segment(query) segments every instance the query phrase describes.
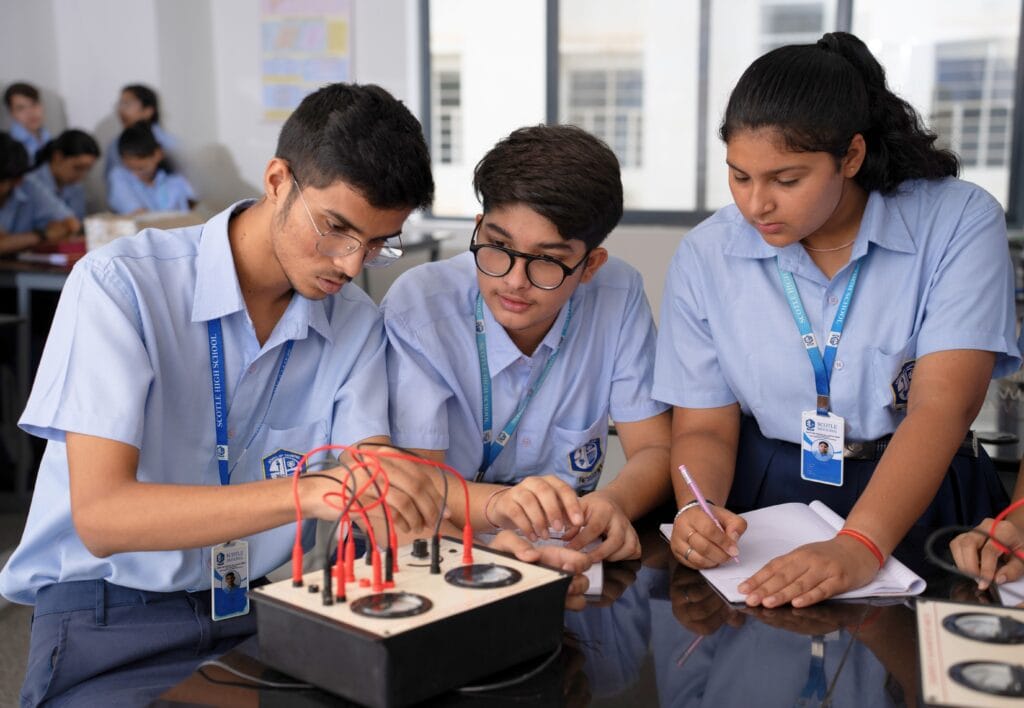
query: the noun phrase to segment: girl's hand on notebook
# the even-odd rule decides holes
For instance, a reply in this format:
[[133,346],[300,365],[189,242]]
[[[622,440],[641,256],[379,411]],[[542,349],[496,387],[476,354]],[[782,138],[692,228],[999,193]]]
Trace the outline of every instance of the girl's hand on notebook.
[[698,506],[693,506],[677,515],[673,525],[671,547],[677,560],[688,567],[700,570],[715,567],[733,559],[739,552],[737,543],[747,527],[747,522],[740,516],[718,506],[710,507],[722,529]]
[[774,559],[752,576],[739,585],[738,590],[746,595],[746,605],[753,606],[776,607],[790,603],[795,607],[805,607],[869,583],[880,569],[877,559],[860,541],[844,535],[825,541],[804,545],[789,553]]

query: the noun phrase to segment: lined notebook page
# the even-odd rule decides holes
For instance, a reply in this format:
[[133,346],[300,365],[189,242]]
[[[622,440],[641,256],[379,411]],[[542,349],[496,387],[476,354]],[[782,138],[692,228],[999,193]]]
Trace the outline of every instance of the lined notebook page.
[[[728,562],[718,567],[700,571],[729,602],[744,602],[745,595],[736,590],[739,584],[754,574],[771,560],[806,544],[831,539],[843,524],[843,519],[821,502],[815,501],[809,505],[802,503],[786,503],[740,514],[748,522],[748,528],[739,541],[739,564]],[[839,598],[862,598],[878,596],[900,596],[920,594],[925,588],[925,581],[899,561],[891,556],[870,584],[834,597]],[[670,537],[673,524],[663,524],[660,528],[663,536]]]

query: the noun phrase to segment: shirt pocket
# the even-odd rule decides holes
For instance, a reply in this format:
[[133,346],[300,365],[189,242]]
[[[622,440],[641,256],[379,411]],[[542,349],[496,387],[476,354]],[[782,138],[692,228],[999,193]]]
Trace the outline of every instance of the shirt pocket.
[[901,413],[906,410],[914,366],[916,362],[916,352],[917,334],[901,345],[892,349],[872,348],[868,349],[870,372],[870,400],[873,410],[883,409],[890,413]]
[[554,458],[551,462],[554,472],[558,477],[580,493],[593,491],[597,486],[607,454],[608,417],[606,412],[583,430],[558,426],[551,427],[551,443],[549,447]]
[[250,479],[269,479],[292,476],[302,456],[311,450],[328,443],[330,431],[330,418],[324,418],[316,421],[285,429],[266,426],[263,432],[250,448],[248,460],[244,461]]

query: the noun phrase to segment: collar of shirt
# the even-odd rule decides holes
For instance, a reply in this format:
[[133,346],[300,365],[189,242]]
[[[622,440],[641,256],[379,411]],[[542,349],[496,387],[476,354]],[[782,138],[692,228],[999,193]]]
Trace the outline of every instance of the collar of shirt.
[[[539,357],[545,347],[548,355],[558,347],[561,331],[569,309],[564,305],[542,341],[535,351],[532,357],[527,357],[511,339],[506,331],[494,318],[489,308],[485,302],[483,310],[487,343],[488,366],[492,379],[515,362],[524,357],[532,360],[543,361]],[[475,302],[476,292],[475,288],[472,294]],[[572,297],[576,298],[576,292]]]
[[[191,318],[192,322],[202,322],[244,311],[245,303],[241,291],[228,238],[228,224],[231,216],[254,204],[256,200],[244,200],[233,205],[210,220],[204,227],[196,263],[196,281]],[[333,335],[328,322],[324,301],[313,301],[294,293],[288,307],[264,348],[268,348],[286,340],[299,340],[308,337],[308,329],[312,328],[329,342],[333,342]]]
[[[851,254],[851,262],[867,254],[869,242],[892,251],[912,254],[918,250],[902,216],[890,213],[896,206],[888,203],[880,192],[873,191],[869,195],[858,233],[858,237]],[[802,275],[821,274],[807,253],[797,242],[779,250],[766,243],[757,230],[745,221],[741,213],[733,206],[730,218],[743,227],[733,230],[724,248],[725,255],[754,259],[765,259],[779,257],[780,266],[785,270]],[[859,237],[863,233],[867,238]]]

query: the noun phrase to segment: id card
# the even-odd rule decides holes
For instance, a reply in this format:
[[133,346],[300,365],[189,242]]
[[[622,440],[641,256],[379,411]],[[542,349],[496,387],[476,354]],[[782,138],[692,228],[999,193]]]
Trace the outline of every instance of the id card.
[[834,414],[819,415],[816,410],[802,412],[801,439],[801,478],[808,481],[835,486],[843,486],[843,456],[845,441],[845,419]]
[[211,550],[211,569],[212,619],[215,621],[248,614],[249,610],[248,543],[242,539],[214,546]]

